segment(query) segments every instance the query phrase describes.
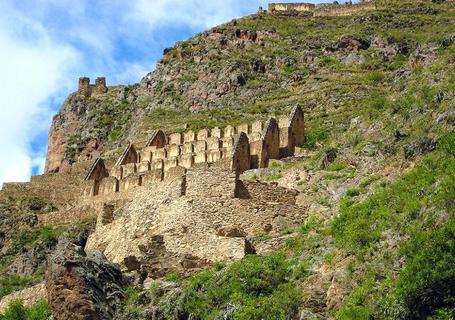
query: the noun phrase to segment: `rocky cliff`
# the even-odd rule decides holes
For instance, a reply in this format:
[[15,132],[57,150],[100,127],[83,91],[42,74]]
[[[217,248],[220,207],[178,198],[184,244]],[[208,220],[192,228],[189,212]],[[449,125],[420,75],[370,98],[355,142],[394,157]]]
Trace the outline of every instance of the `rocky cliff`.
[[[377,0],[375,11],[337,17],[312,17],[291,13],[274,14],[261,12],[226,23],[166,49],[155,71],[148,74],[137,85],[108,87],[106,92],[90,96],[71,93],[55,117],[49,135],[46,174],[24,185],[7,185],[0,195],[0,297],[42,283],[45,277],[45,261],[50,257],[47,281],[50,307],[57,314],[86,310],[87,319],[347,319],[449,319],[453,317],[454,303],[455,224],[454,220],[455,80],[455,6],[453,1],[411,1]],[[271,162],[267,168],[249,170],[239,176],[193,171],[190,176],[134,188],[107,201],[102,197],[82,198],[81,182],[92,160],[101,155],[109,169],[131,140],[140,150],[158,127],[168,133],[233,125],[280,116],[299,103],[305,111],[305,142],[294,156]],[[81,254],[68,252],[68,259],[54,260],[64,243]],[[63,297],[65,290],[57,284],[71,285],[71,297]],[[93,273],[103,275],[104,284],[93,281]],[[88,257],[66,240],[86,249]]]

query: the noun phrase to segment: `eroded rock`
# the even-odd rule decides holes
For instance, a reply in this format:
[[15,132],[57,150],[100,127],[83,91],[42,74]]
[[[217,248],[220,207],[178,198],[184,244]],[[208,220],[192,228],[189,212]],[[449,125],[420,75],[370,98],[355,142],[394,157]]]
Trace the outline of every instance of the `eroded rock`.
[[102,254],[96,252],[89,255],[86,255],[82,248],[64,239],[59,242],[55,252],[50,256],[46,279],[46,287],[49,305],[56,320],[79,319],[113,319],[123,298],[123,292],[122,288],[124,281],[120,270],[114,265],[108,262]]

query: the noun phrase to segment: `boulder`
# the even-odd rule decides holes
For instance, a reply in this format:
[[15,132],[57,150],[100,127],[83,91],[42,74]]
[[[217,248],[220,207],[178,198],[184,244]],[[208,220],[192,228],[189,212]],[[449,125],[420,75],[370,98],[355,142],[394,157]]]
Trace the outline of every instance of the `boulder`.
[[114,265],[107,261],[103,254],[96,252],[86,255],[82,248],[64,239],[59,242],[54,253],[49,257],[47,274],[46,275],[46,287],[49,305],[56,320],[77,319],[101,319],[113,319],[117,312],[123,298],[123,292],[122,287],[125,283],[120,270]]

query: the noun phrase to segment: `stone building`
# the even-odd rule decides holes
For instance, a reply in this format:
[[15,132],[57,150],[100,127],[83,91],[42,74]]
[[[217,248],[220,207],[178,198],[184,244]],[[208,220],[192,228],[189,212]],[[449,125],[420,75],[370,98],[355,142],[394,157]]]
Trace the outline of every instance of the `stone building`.
[[137,151],[133,144],[128,145],[114,166],[108,170],[101,158],[94,162],[85,179],[84,195],[89,196],[102,195],[106,196],[127,191],[132,187],[146,185],[151,182],[156,182],[182,175],[186,175],[191,168],[214,164],[238,175],[245,171],[250,169],[267,167],[270,159],[278,159],[293,155],[296,147],[300,147],[304,142],[304,115],[300,106],[296,106],[292,111],[289,117],[285,117],[278,120],[270,118],[264,123],[257,121],[252,124],[242,124],[236,127],[228,126],[223,129],[217,128],[200,130],[196,133],[190,130],[184,133],[174,133],[167,135],[161,130],[154,131],[146,144],[141,150]]
[[79,80],[78,89],[77,93],[80,95],[87,97],[93,96],[105,93],[107,92],[106,80],[105,77],[99,77],[95,80],[95,84],[94,85],[90,84],[90,78],[86,77],[80,77]]

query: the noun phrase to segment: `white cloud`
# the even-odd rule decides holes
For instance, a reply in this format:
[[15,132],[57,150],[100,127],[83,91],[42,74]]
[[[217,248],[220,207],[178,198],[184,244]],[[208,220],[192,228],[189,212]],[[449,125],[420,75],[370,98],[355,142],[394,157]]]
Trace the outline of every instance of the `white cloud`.
[[131,13],[128,18],[134,20],[142,21],[153,28],[168,24],[183,25],[194,29],[205,28],[209,28],[229,20],[246,12],[255,13],[251,10],[257,9],[262,1],[251,1],[233,0],[217,1],[195,0],[157,0],[153,1],[145,0],[137,0],[134,5]]
[[35,21],[28,20],[25,16],[13,11],[7,5],[3,4],[0,26],[0,69],[3,75],[0,87],[0,95],[3,99],[0,103],[0,145],[2,149],[2,157],[0,157],[0,184],[9,181],[28,181],[33,166],[42,164],[42,154],[34,154],[31,150],[30,143],[34,137],[47,131],[51,115],[48,107],[44,103],[60,89],[65,88],[64,74],[67,66],[71,65],[77,61],[77,54],[71,47],[54,43],[48,36],[43,26]]

